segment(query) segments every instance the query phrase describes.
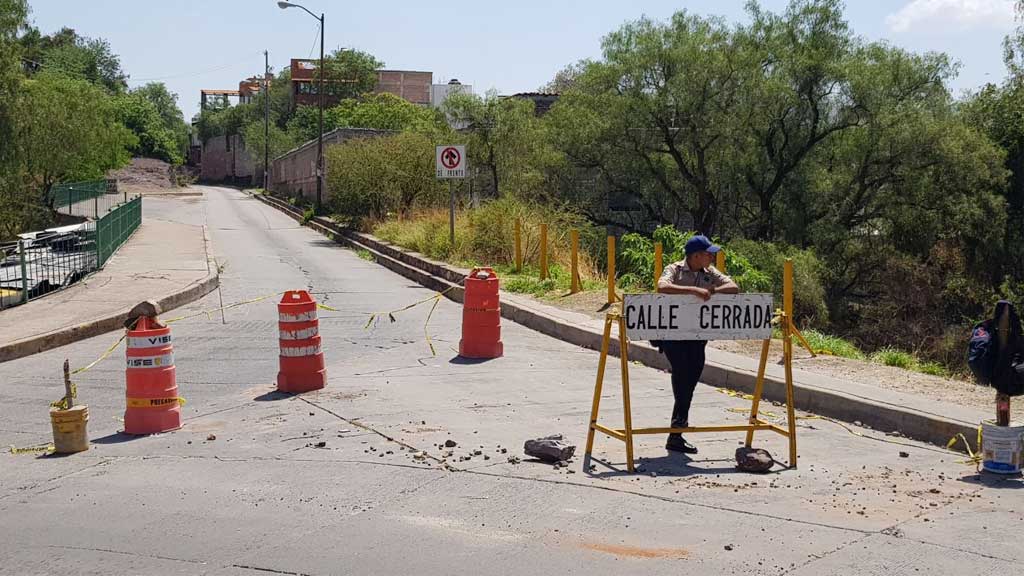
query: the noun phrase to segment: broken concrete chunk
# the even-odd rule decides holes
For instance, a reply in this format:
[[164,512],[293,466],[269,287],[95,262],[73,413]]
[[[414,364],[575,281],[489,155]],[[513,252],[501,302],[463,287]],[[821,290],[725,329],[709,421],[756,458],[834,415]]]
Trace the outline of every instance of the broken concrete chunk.
[[763,449],[741,447],[736,450],[735,455],[738,469],[749,472],[767,472],[772,468],[775,462],[769,452]]
[[[137,319],[144,316],[155,319],[161,312],[160,305],[150,299],[139,303],[129,311],[124,322],[124,328],[129,329],[133,329]],[[164,326],[157,321],[158,328]]]
[[528,440],[524,443],[524,451],[527,456],[531,456],[547,462],[556,462],[569,460],[573,457],[575,450],[575,445],[567,444],[563,439],[562,434],[558,434],[536,439]]

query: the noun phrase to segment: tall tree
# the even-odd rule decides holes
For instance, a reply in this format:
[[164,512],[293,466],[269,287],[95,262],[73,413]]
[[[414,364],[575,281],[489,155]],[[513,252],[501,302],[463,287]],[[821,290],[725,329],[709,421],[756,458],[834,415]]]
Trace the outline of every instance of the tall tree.
[[46,199],[52,185],[61,181],[102,178],[107,170],[124,165],[130,157],[128,151],[138,143],[136,137],[118,121],[115,101],[102,89],[87,82],[49,73],[40,73],[35,79],[24,81],[23,94],[18,103],[19,125],[15,140],[18,146],[30,184]]
[[467,153],[471,169],[483,169],[488,175],[488,187],[494,195],[499,197],[508,193],[527,193],[539,184],[539,162],[547,150],[546,145],[547,139],[541,135],[541,126],[534,114],[534,104],[529,100],[499,97],[493,90],[484,97],[466,93],[452,94],[445,102],[445,110],[453,125],[458,127],[468,136]]
[[65,27],[51,35],[42,35],[36,28],[29,28],[20,40],[27,59],[33,62],[34,66],[40,70],[85,80],[102,86],[116,95],[127,90],[127,77],[121,68],[119,58],[112,50],[108,42],[102,39],[94,39],[78,35],[75,30]]

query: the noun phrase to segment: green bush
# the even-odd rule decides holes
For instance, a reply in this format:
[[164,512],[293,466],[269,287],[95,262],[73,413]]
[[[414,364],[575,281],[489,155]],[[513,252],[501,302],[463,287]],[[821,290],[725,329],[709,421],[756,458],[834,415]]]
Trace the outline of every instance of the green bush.
[[864,359],[865,355],[854,343],[837,336],[824,334],[816,330],[807,330],[802,333],[813,351],[817,354],[823,354],[846,358],[859,359]]
[[383,239],[432,258],[467,265],[514,266],[515,220],[521,220],[523,260],[525,266],[538,266],[540,249],[539,229],[542,223],[548,224],[548,251],[549,271],[560,265],[567,271],[571,263],[571,230],[579,228],[581,238],[578,264],[581,278],[590,278],[596,275],[593,264],[595,258],[586,251],[585,239],[593,237],[600,232],[579,215],[548,206],[526,202],[509,196],[486,202],[478,208],[458,212],[456,219],[456,240],[454,248],[449,244],[449,215],[447,210],[423,210],[408,218],[388,220],[374,227],[373,232]]
[[936,362],[925,362],[918,364],[915,368],[916,370],[925,374],[936,376],[945,377],[950,376],[950,371],[944,366]]
[[311,208],[307,208],[303,213],[303,224],[309,223],[315,216],[315,210]]
[[412,132],[404,132],[390,136],[359,138],[329,147],[326,152],[327,170],[327,181],[330,192],[329,206],[334,213],[359,226],[365,221],[383,220],[392,214],[407,218],[417,208],[427,209],[445,204],[448,197],[447,187],[435,177],[435,141],[430,135]]
[[727,262],[727,271],[732,273],[733,269],[728,266],[729,253],[734,251],[748,260],[752,269],[759,274],[767,277],[767,283],[763,277],[751,278],[750,284],[756,283],[774,294],[777,308],[782,306],[783,276],[784,261],[788,258],[793,261],[794,277],[794,315],[797,322],[802,325],[812,324],[820,326],[828,325],[829,316],[823,279],[823,266],[813,251],[799,249],[786,245],[740,239],[732,241],[726,246]]
[[372,262],[376,260],[373,255],[369,250],[363,249],[356,250],[356,255],[361,259]]
[[916,358],[910,353],[893,348],[886,347],[875,352],[870,356],[872,361],[883,365],[907,369],[914,369],[917,364]]

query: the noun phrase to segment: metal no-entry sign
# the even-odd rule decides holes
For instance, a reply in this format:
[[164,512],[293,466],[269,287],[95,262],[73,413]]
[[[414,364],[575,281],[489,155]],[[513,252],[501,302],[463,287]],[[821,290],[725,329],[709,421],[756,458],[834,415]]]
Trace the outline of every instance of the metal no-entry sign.
[[440,179],[460,179],[466,177],[467,169],[467,164],[464,145],[445,145],[436,147],[436,177]]

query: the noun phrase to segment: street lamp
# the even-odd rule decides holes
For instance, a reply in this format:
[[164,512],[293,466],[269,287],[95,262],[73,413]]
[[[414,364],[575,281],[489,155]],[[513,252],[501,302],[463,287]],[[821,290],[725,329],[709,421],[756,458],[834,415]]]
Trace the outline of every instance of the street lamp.
[[318,215],[321,211],[322,193],[324,172],[323,149],[323,128],[324,94],[323,80],[324,76],[324,16],[323,12],[319,17],[301,5],[284,1],[278,1],[277,5],[282,9],[296,7],[300,8],[320,22],[320,58],[318,68],[319,75],[318,92],[319,121],[317,167],[317,185],[315,210]]

